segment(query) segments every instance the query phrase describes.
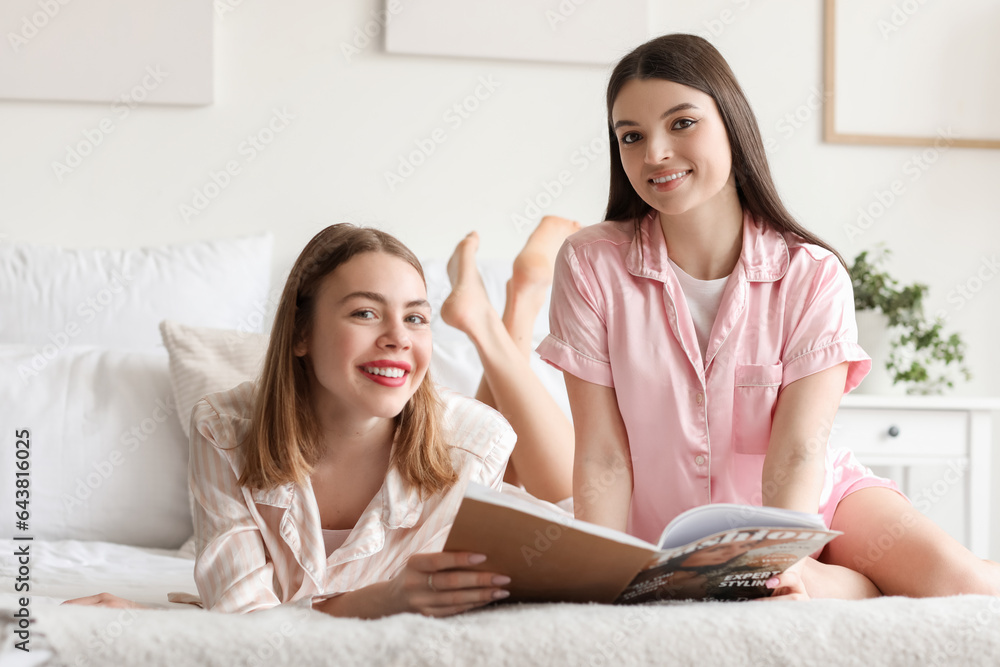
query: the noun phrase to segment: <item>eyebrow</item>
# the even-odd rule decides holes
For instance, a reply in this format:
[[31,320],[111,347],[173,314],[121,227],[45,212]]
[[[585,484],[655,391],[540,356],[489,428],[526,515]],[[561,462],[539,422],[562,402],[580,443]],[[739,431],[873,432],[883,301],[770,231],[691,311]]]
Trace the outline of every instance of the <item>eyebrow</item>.
[[[383,295],[377,292],[363,291],[358,291],[348,294],[340,300],[342,304],[353,298],[360,298],[374,301],[381,304],[386,305],[387,301]],[[405,308],[422,307],[430,307],[429,302],[425,299],[417,299],[409,301],[405,304]]]
[[[700,109],[695,105],[688,102],[684,102],[672,107],[662,114],[660,118],[662,120],[679,111],[690,109]],[[619,127],[626,126],[638,126],[637,122],[626,120],[620,120],[614,124],[613,129],[617,130]]]

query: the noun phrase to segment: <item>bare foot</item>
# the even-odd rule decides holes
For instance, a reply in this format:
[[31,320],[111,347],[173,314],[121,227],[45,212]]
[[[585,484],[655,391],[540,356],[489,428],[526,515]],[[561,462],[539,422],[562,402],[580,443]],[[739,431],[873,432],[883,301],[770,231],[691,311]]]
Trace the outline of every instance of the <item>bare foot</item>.
[[570,235],[579,230],[581,226],[578,222],[555,216],[545,216],[529,237],[524,247],[514,261],[510,288],[515,292],[541,289],[546,292],[552,280],[555,258],[564,240]]
[[471,336],[491,312],[495,315],[483,282],[476,265],[475,256],[479,243],[478,232],[471,232],[458,244],[447,264],[447,271],[452,287],[452,291],[442,304],[440,314],[444,322]]
[[[771,599],[798,599],[821,598],[860,599],[881,596],[880,590],[866,576],[854,570],[839,565],[823,563],[807,556],[778,577],[780,585]],[[786,581],[788,572],[795,572],[800,580],[796,583],[792,578],[790,586]],[[796,594],[804,594],[805,597],[800,597]],[[780,589],[788,587],[785,591]]]

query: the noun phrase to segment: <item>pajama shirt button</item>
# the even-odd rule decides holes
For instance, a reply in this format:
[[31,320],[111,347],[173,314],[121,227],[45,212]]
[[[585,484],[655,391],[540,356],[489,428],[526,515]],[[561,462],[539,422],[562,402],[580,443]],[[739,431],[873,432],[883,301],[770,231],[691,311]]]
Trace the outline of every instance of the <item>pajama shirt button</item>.
[[700,405],[702,404],[704,400],[704,395],[701,393],[697,393],[695,399],[697,404]]
[[695,459],[695,463],[699,466],[704,465],[706,460],[704,456],[700,455],[698,455]]

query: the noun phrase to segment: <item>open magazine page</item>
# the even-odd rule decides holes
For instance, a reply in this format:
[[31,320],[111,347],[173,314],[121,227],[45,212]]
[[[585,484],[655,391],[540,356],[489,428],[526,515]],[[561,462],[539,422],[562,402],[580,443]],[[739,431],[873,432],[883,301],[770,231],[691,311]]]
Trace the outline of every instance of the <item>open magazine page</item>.
[[743,528],[720,532],[687,545],[662,552],[652,564],[637,575],[617,599],[617,603],[635,603],[659,600],[692,599],[741,600],[769,596],[772,592],[764,586],[767,579],[782,572],[800,559],[820,549],[839,533],[825,530],[778,528]]
[[670,522],[664,530],[658,543],[661,550],[667,550],[677,547],[688,545],[703,537],[713,535],[727,530],[758,526],[826,530],[821,514],[807,513],[781,508],[723,503],[712,503],[687,510]]

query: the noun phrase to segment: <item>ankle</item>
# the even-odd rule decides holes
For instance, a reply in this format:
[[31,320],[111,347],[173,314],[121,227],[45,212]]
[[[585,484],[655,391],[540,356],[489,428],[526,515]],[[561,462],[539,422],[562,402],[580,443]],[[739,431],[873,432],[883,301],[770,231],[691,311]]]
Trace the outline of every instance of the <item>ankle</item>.
[[508,331],[513,334],[515,330],[525,330],[529,333],[533,331],[535,322],[548,296],[548,289],[529,288],[516,285],[512,279],[506,283],[506,298],[502,320]]

